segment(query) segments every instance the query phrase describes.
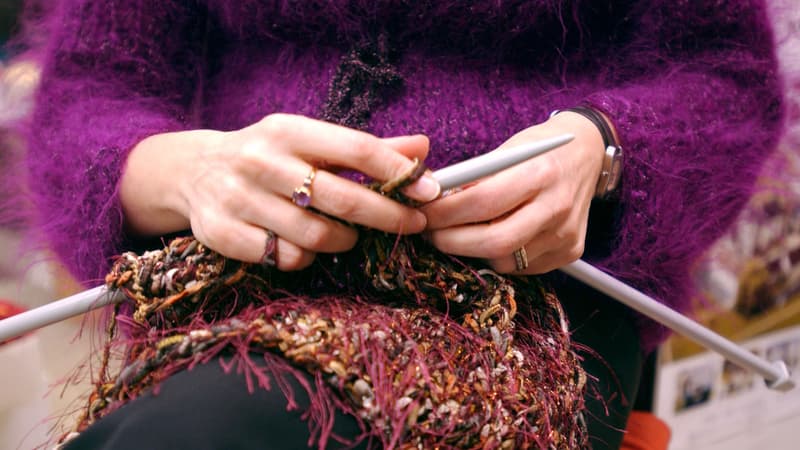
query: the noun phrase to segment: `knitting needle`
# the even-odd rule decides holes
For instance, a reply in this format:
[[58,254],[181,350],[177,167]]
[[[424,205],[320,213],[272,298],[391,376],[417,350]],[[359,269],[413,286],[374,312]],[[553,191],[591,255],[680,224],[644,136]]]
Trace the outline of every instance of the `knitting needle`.
[[462,186],[479,179],[496,173],[522,162],[561,146],[573,140],[574,136],[570,134],[561,135],[517,146],[489,152],[435,171],[431,174],[439,183],[442,192]]
[[[563,272],[587,284],[671,329],[720,354],[737,364],[761,375],[772,390],[787,391],[795,387],[784,361],[769,362],[755,355],[727,339],[710,330],[581,260],[579,260],[559,269]],[[99,286],[0,321],[0,342],[23,334],[29,331],[123,300],[124,296],[118,290],[109,290],[104,286]]]
[[[19,336],[25,333],[123,300],[124,296],[118,290],[110,290],[105,286],[98,286],[93,288],[2,320],[0,320],[0,342]],[[442,191],[455,188],[505,169],[563,145],[575,138],[570,133],[498,151],[493,151],[433,172],[433,176],[440,184]]]
[[0,343],[34,330],[108,305],[120,302],[125,298],[119,290],[109,290],[105,285],[101,285],[55,301],[25,312],[0,320]]
[[683,315],[660,303],[652,298],[594,267],[582,260],[578,260],[559,269],[561,271],[598,290],[675,331],[720,354],[729,360],[762,376],[770,389],[784,392],[794,388],[795,382],[791,378],[787,367],[783,361],[768,361],[759,357],[742,347]]

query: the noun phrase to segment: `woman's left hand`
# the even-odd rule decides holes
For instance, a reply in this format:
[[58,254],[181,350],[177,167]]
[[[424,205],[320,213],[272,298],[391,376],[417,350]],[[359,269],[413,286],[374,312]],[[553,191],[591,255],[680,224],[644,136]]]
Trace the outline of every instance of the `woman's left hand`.
[[[500,146],[498,150],[565,133],[572,133],[576,138],[566,145],[479,181],[463,190],[425,205],[422,210],[427,217],[427,229],[432,243],[443,252],[461,256],[483,258],[497,271],[503,273],[536,274],[548,272],[580,258],[584,249],[590,203],[594,195],[604,156],[603,142],[600,133],[593,123],[581,115],[573,112],[561,112],[545,122],[521,131]],[[523,256],[527,261],[516,261]]]

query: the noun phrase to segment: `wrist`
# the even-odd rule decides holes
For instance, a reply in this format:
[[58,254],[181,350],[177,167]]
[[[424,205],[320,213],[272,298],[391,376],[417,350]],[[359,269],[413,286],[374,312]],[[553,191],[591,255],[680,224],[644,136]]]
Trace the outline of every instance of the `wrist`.
[[607,198],[613,195],[616,191],[621,179],[622,149],[616,129],[605,113],[589,106],[578,106],[561,111],[557,110],[550,114],[552,118],[566,114],[581,116],[585,119],[583,123],[590,122],[601,138],[602,142],[601,150],[603,158],[598,174],[595,194],[595,198]]
[[207,145],[208,139],[203,139],[206,130],[197,130],[153,135],[141,140],[129,153],[121,177],[119,194],[122,205],[126,227],[131,234],[146,236],[159,235],[182,230],[189,227],[189,207],[184,194],[187,176],[191,171],[191,163],[199,146]]
[[595,125],[583,115],[569,111],[562,111],[552,115],[547,122],[554,125],[559,129],[574,135],[576,140],[583,152],[581,165],[591,172],[587,174],[587,182],[594,183],[590,185],[593,194],[597,185],[593,184],[599,179],[602,170],[604,142],[601,134]]

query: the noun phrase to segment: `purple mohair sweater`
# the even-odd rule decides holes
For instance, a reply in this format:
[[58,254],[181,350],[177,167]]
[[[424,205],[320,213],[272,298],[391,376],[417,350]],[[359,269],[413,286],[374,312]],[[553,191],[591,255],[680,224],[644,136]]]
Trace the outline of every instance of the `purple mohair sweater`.
[[[30,128],[28,163],[41,230],[52,247],[76,277],[88,283],[100,279],[109,267],[110,257],[128,247],[116,188],[127,153],[140,139],[156,133],[197,128],[231,130],[246,126],[275,111],[318,117],[340,59],[356,44],[384,32],[396,52],[396,67],[404,80],[401,88],[388,92],[373,111],[366,130],[381,136],[423,132],[431,138],[429,165],[435,168],[496,147],[515,132],[546,119],[550,111],[587,102],[605,111],[614,121],[625,148],[623,186],[617,203],[594,208],[585,259],[675,308],[685,310],[692,290],[688,271],[693,261],[732,221],[748,197],[759,168],[777,142],[782,126],[781,88],[765,4],[757,0],[618,0],[610,1],[552,0],[442,1],[360,0],[303,1],[58,0],[46,23],[51,33],[43,51],[43,78]],[[644,349],[651,349],[666,335],[663,329],[642,317],[638,323]]]

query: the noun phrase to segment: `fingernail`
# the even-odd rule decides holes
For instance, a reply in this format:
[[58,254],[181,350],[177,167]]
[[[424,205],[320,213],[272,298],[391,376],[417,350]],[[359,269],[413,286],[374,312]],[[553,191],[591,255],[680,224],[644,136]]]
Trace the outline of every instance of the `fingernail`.
[[430,173],[426,173],[414,183],[407,187],[405,193],[411,197],[421,201],[430,201],[436,199],[439,195],[441,191],[441,187],[438,182],[433,177]]

